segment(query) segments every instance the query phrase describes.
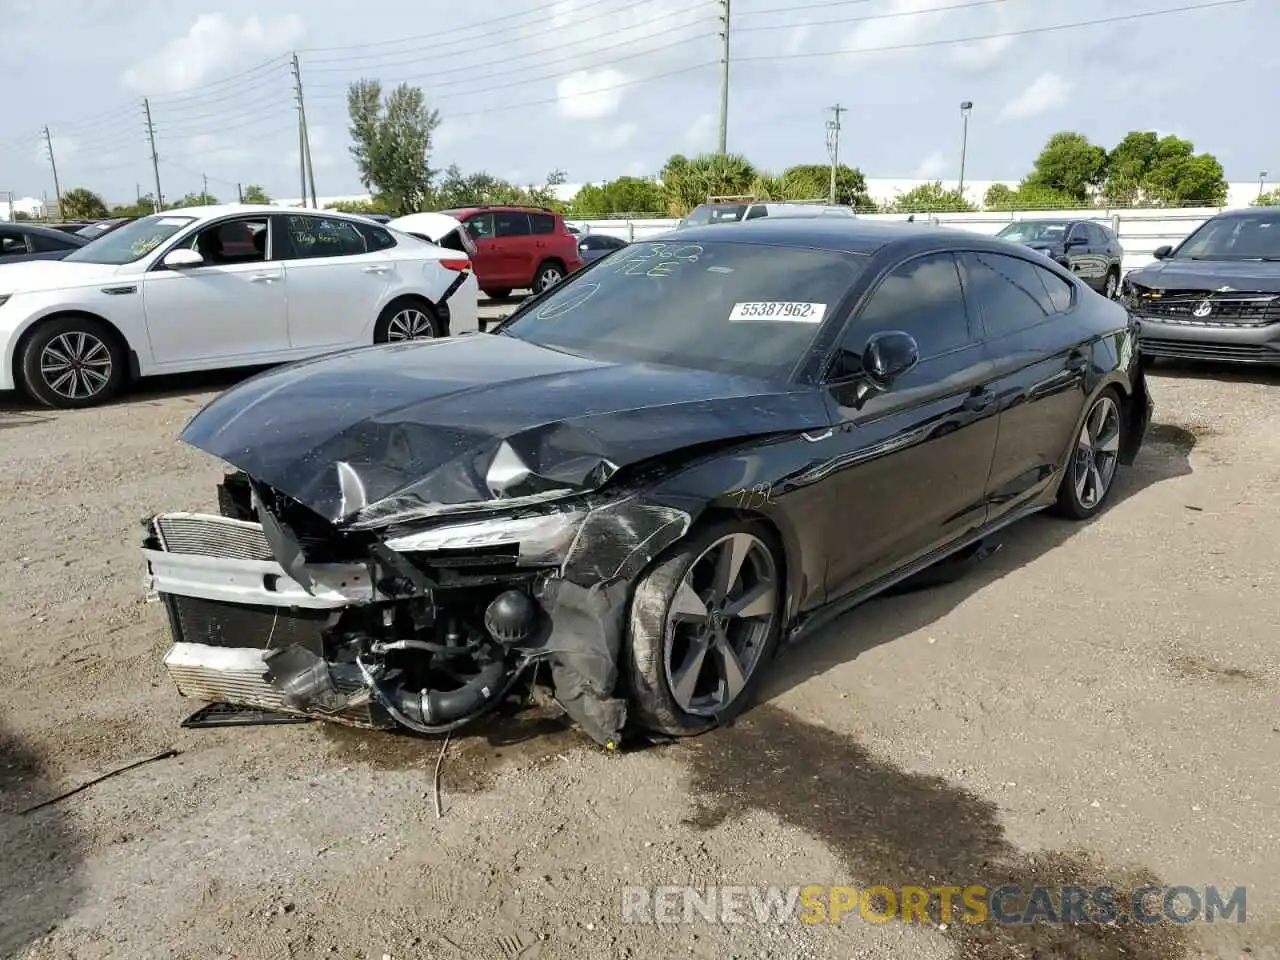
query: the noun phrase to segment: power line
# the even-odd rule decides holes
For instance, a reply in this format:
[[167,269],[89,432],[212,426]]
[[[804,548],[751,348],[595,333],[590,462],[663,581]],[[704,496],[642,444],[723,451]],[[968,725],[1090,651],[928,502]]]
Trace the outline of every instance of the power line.
[[216,89],[235,81],[240,81],[273,69],[287,68],[290,54],[278,54],[244,70],[198,86],[188,91],[151,98],[159,105],[164,106],[204,99],[204,94],[195,92]]
[[[967,0],[963,2],[941,6],[903,11],[806,22],[804,26],[815,27],[885,20],[988,6],[1010,2],[1010,0]],[[736,28],[734,32],[739,33],[785,29],[793,29],[795,24],[773,25],[752,26]]]

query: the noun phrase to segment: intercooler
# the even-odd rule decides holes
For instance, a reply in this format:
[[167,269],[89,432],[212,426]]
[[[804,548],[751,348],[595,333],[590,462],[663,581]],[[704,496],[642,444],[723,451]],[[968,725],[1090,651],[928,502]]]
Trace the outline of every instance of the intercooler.
[[320,665],[325,657],[325,630],[339,610],[374,599],[369,568],[358,564],[314,565],[306,569],[313,582],[308,592],[275,561],[260,524],[211,515],[167,513],[152,520],[153,537],[145,550],[150,588],[166,608],[174,644],[163,661],[180,693],[188,698],[326,718],[360,726],[386,727],[389,720],[355,676],[329,676],[342,701],[333,711],[320,710],[314,702],[299,710],[291,703],[285,689],[274,681],[268,662],[272,653],[306,651]]

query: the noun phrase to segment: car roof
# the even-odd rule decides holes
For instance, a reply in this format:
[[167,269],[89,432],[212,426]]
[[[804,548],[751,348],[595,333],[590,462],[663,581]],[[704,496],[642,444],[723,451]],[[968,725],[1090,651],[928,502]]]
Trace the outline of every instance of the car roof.
[[690,226],[645,240],[669,239],[683,244],[707,241],[724,241],[819,249],[870,256],[888,247],[899,248],[900,253],[923,252],[935,249],[946,249],[958,245],[1007,251],[1009,244],[973,232],[923,224],[827,216],[829,217],[761,219],[734,223]]
[[53,240],[65,240],[69,237],[73,239],[85,240],[74,233],[58,230],[41,225],[18,221],[16,222],[5,222],[0,225],[19,230],[24,233],[36,236],[41,236]]
[[230,203],[214,205],[197,206],[164,210],[157,216],[176,216],[191,217],[201,220],[213,220],[224,216],[253,214],[264,215],[281,214],[306,215],[341,218],[352,222],[367,224],[371,221],[359,214],[349,214],[334,210],[261,204],[247,204]]
[[1230,219],[1269,214],[1280,218],[1280,207],[1257,206],[1259,207],[1246,207],[1222,211],[1208,219]]
[[532,205],[506,204],[480,204],[437,211],[448,215],[455,216],[487,211],[500,212],[507,211],[554,214],[556,212],[548,208]]

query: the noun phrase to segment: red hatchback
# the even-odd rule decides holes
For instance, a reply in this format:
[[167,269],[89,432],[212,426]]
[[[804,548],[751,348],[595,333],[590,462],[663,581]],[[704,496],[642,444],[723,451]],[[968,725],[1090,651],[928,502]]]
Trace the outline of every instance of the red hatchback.
[[555,285],[583,265],[578,248],[578,238],[571,234],[559,214],[544,208],[493,205],[441,211],[464,224],[475,242],[477,253],[471,260],[483,294],[492,298],[506,297],[515,289],[529,289],[536,293]]

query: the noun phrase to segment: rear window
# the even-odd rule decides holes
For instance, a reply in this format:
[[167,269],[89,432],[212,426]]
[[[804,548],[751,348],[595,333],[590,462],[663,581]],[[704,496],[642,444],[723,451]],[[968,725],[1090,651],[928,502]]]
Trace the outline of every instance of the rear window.
[[695,208],[682,222],[682,226],[694,226],[725,222],[736,222],[742,220],[747,208],[747,204],[703,204]]
[[392,248],[397,244],[390,231],[377,227],[359,225],[358,229],[365,238],[369,251],[375,251]]
[[552,234],[556,232],[556,219],[554,215],[543,213],[533,213],[529,215],[532,235],[541,235]]

